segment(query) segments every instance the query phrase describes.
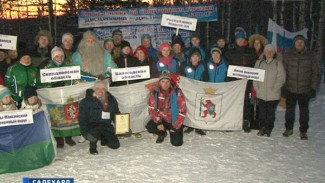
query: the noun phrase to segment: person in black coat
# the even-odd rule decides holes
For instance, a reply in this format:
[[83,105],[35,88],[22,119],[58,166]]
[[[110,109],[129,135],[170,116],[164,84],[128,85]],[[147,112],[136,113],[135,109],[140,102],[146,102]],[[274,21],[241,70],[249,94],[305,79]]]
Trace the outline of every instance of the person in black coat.
[[107,83],[102,80],[97,80],[94,85],[94,89],[88,89],[86,92],[86,98],[80,101],[79,108],[79,121],[80,129],[82,136],[86,139],[90,141],[90,148],[89,150],[91,154],[98,154],[97,147],[97,142],[100,138],[101,142],[101,145],[107,145],[110,149],[115,149],[119,148],[120,144],[118,139],[115,133],[115,129],[113,125],[115,118],[115,114],[120,113],[116,99],[107,90]]

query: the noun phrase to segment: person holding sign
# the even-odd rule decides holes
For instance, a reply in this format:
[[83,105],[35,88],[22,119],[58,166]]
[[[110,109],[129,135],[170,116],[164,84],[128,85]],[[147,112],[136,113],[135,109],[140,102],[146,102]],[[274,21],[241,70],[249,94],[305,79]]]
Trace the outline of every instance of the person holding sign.
[[97,77],[101,75],[105,76],[110,77],[111,68],[116,68],[117,66],[112,60],[111,54],[103,48],[102,44],[99,42],[95,34],[91,31],[87,31],[83,34],[83,38],[79,43],[77,51],[72,55],[73,64],[77,66],[80,66],[81,70],[82,71],[90,74]]
[[225,81],[227,74],[227,69],[228,69],[224,58],[223,55],[222,57],[223,53],[221,49],[218,45],[213,45],[210,51],[211,57],[208,63],[207,64],[208,77],[208,81],[214,83],[218,83],[225,82]]
[[175,60],[171,51],[171,47],[170,47],[169,43],[163,43],[160,47],[158,54],[158,60],[155,64],[152,71],[152,78],[157,78],[163,72],[161,71],[167,70],[173,73],[178,74],[179,72],[179,67],[177,61]]
[[8,88],[0,85],[0,112],[2,111],[17,110],[17,108],[11,96],[11,93]]
[[30,55],[27,50],[21,50],[20,52],[20,56],[21,56],[18,63],[10,67],[9,68],[6,75],[5,81],[5,85],[8,87],[12,94],[14,100],[17,104],[19,107],[23,99],[25,87],[28,85],[31,86],[39,86],[40,81],[39,78],[39,74],[37,68],[32,65],[32,63]]
[[270,138],[272,130],[274,126],[275,116],[276,109],[281,96],[281,88],[285,81],[285,71],[281,60],[277,58],[276,50],[272,44],[267,44],[264,49],[264,55],[262,60],[258,60],[255,65],[255,68],[263,69],[265,72],[264,82],[257,81],[253,81],[253,84],[256,91],[258,103],[259,103],[259,108],[258,121],[260,125],[260,129],[257,135],[261,136],[265,135]]
[[73,48],[74,38],[72,34],[70,33],[66,33],[62,35],[62,45],[61,47],[64,53],[65,59],[64,57],[64,62],[67,64],[71,65],[73,64],[72,59],[72,55],[74,52]]
[[180,88],[177,87],[176,84],[173,84],[168,69],[162,72],[159,78],[158,84],[156,88],[150,95],[150,98],[148,104],[148,109],[151,119],[146,126],[149,133],[159,134],[157,139],[155,143],[162,143],[167,135],[167,130],[169,131],[170,137],[170,141],[173,146],[181,146],[183,143],[183,124],[187,111],[186,107],[185,98]]
[[86,98],[80,101],[79,108],[79,122],[81,133],[90,143],[90,147],[89,152],[94,155],[98,154],[97,147],[97,141],[101,139],[101,145],[106,145],[112,149],[116,149],[120,147],[120,144],[118,139],[114,132],[115,130],[113,124],[115,119],[115,115],[120,113],[117,102],[114,96],[109,93],[107,88],[107,84],[104,80],[99,80],[95,82],[93,89],[88,89],[86,92]]
[[[136,53],[135,56],[138,60],[138,66],[149,66],[150,68],[150,72],[151,74],[152,67],[154,63],[153,64],[152,58],[148,55],[147,50],[144,46],[138,46],[135,53]],[[140,80],[136,80],[136,82],[138,82],[143,81],[148,79],[142,79]]]

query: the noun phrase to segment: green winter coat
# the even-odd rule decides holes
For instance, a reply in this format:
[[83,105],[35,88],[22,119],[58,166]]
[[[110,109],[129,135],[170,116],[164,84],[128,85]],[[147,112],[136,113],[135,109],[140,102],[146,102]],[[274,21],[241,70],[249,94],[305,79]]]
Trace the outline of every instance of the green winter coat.
[[36,67],[32,66],[32,64],[28,66],[21,65],[18,61],[18,63],[8,68],[5,79],[5,84],[7,88],[11,91],[13,99],[18,102],[21,102],[24,96],[24,92],[25,88],[27,85],[34,86],[38,87],[40,83],[39,77],[39,73]]

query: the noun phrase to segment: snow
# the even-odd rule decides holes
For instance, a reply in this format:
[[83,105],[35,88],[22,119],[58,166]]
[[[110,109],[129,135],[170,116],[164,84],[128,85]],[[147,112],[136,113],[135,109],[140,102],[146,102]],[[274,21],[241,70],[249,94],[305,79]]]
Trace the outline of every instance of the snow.
[[120,139],[121,148],[114,150],[98,145],[99,154],[94,156],[88,153],[88,142],[72,147],[66,145],[64,149],[59,149],[57,159],[50,165],[40,169],[30,171],[0,175],[0,182],[7,183],[22,182],[22,177],[39,178],[66,178],[73,177],[76,183],[119,182],[219,182],[225,183],[230,182],[248,182],[252,183],[269,182],[311,182],[316,183],[325,181],[325,124],[322,118],[325,107],[325,97],[324,84],[322,83],[317,99],[310,102],[310,127],[308,131],[309,139],[304,141],[299,138],[298,110],[296,110],[296,121],[293,135],[287,138],[282,136],[284,129],[284,110],[277,110],[275,127],[270,137],[258,137],[255,129],[251,133],[237,132],[228,132],[208,131],[207,136],[200,136],[194,133],[184,135],[184,144],[180,147],[174,147],[170,144],[168,135],[162,144],[155,144],[156,137],[146,132],[142,133],[142,138],[138,139],[133,136],[129,138]]

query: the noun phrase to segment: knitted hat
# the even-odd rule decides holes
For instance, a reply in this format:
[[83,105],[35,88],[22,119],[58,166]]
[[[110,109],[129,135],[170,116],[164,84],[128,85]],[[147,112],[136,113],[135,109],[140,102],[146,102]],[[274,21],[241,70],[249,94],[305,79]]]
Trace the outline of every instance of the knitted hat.
[[169,43],[163,43],[162,45],[161,43],[159,50],[161,51],[165,48],[170,48],[170,47]]
[[113,38],[116,34],[117,35],[122,36],[122,31],[119,29],[115,29],[112,33]]
[[123,42],[122,40],[121,46],[120,44],[121,50],[126,47],[130,47],[131,49],[131,46],[129,42],[124,40]]
[[200,39],[200,37],[198,33],[197,32],[193,32],[191,35],[191,40],[192,38],[196,38]]
[[104,40],[104,44],[105,46],[107,42],[113,42],[111,43],[115,44],[113,38],[109,37],[108,37]]
[[167,70],[163,70],[165,71],[162,71],[159,77],[159,81],[163,79],[167,79],[171,80],[170,73],[171,72]]
[[141,43],[142,43],[144,39],[149,39],[149,40],[151,44],[151,36],[148,34],[143,34],[141,37]]
[[96,37],[95,33],[92,31],[89,30],[83,33],[83,39],[88,39],[86,38],[92,37],[96,39],[98,38]]
[[172,48],[175,44],[180,44],[183,49],[184,47],[184,43],[182,39],[181,35],[179,35],[173,34],[172,39],[172,46],[171,44]]
[[7,87],[0,85],[0,100],[1,100],[5,97],[9,95],[11,95],[11,93]]
[[213,52],[219,52],[217,53],[222,54],[222,52],[218,45],[213,45],[210,51],[210,52],[212,56]]
[[199,49],[197,48],[191,48],[189,56],[190,59],[193,55],[197,55],[201,57],[201,53]]
[[71,33],[66,33],[62,35],[62,43],[65,39],[69,38],[73,40],[74,37],[73,36]]
[[298,35],[294,37],[294,42],[293,40],[294,44],[297,40],[303,40],[306,44],[306,38],[302,35]]
[[241,27],[237,27],[235,30],[235,41],[241,38],[242,39],[246,39],[247,38],[246,31]]
[[36,91],[37,89],[36,87],[27,85],[25,88],[24,95],[24,99],[27,100],[29,100],[27,99],[33,96],[37,96],[38,95]]
[[139,49],[140,50],[144,53],[145,57],[148,57],[147,49],[145,47],[141,45],[142,46],[138,46],[136,49],[136,53]]
[[251,35],[249,38],[249,42],[248,40],[249,44],[249,46],[251,49],[254,45],[255,40],[259,40],[262,46],[264,46],[268,43],[267,39],[263,36],[259,34],[253,34],[255,35]]
[[48,37],[50,47],[51,45],[52,47],[53,39],[50,32],[47,30],[40,30],[36,36],[35,35],[35,39],[34,41],[35,45],[38,45],[39,38],[42,36],[44,36]]
[[265,54],[266,50],[271,49],[275,54],[276,52],[276,51],[275,47],[271,44],[267,44],[264,48],[264,52]]
[[23,57],[27,55],[30,56],[30,54],[28,50],[26,49],[20,49],[22,50],[18,50],[18,60],[19,60]]
[[62,54],[60,55],[64,55],[64,54],[63,50],[59,47],[55,46],[51,51],[51,58],[52,60],[56,57],[55,56]]
[[96,90],[98,88],[103,89],[101,88],[105,88],[106,91],[108,91],[107,82],[104,81],[106,80],[97,80],[94,84],[94,85],[93,89]]

